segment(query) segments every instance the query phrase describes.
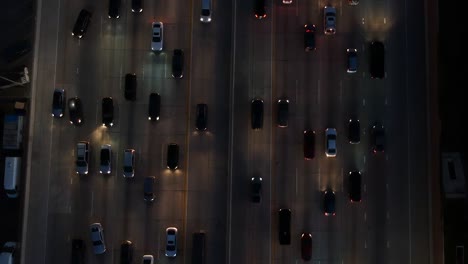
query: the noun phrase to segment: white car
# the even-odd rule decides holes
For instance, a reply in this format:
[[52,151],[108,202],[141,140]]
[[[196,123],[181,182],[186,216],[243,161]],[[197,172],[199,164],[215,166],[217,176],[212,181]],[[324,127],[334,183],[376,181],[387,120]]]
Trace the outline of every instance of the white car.
[[166,230],[166,247],[165,256],[170,257],[176,257],[177,253],[177,228],[173,227],[168,227]]
[[141,263],[146,264],[154,264],[154,259],[153,255],[144,255],[143,258],[143,262]]
[[104,240],[103,229],[101,224],[99,223],[94,223],[90,225],[91,235],[91,239],[93,247],[93,250],[95,254],[103,254],[106,250],[106,248]]
[[152,42],[151,47],[152,51],[161,51],[163,48],[163,23],[161,22],[153,22],[152,25]]
[[291,4],[292,2],[292,0],[283,0],[282,3],[285,4]]
[[337,133],[335,128],[327,128],[325,132],[326,136],[326,151],[325,153],[327,157],[336,157],[337,150],[336,149],[336,139]]
[[336,33],[336,10],[334,7],[330,6],[325,6],[324,9],[324,33],[327,35],[331,35]]

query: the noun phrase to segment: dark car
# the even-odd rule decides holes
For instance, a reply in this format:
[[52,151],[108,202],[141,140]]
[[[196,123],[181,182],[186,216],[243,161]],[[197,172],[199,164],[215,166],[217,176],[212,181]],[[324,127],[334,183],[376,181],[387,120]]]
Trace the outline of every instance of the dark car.
[[65,104],[66,100],[65,95],[65,90],[63,89],[55,89],[53,94],[52,111],[52,116],[55,117],[63,117],[65,110]]
[[79,125],[82,124],[83,120],[83,113],[81,100],[77,97],[73,97],[75,98],[70,98],[68,101],[68,106],[70,119],[70,123],[75,125]]
[[149,97],[148,117],[148,120],[152,121],[156,121],[159,120],[160,116],[160,104],[161,98],[159,94],[157,93],[151,93]]
[[175,78],[181,78],[183,77],[184,59],[184,54],[183,50],[179,49],[175,49],[173,52],[172,63],[172,76]]
[[174,143],[170,143],[168,146],[167,153],[167,168],[172,169],[170,170],[175,170],[178,168],[179,156],[179,147],[178,145]]
[[262,190],[262,178],[257,176],[251,178],[251,201],[254,203],[259,203],[261,202]]
[[279,99],[277,104],[278,110],[277,122],[278,126],[283,128],[288,126],[289,105],[289,100],[285,99]]
[[261,129],[263,126],[263,100],[259,99],[253,99],[251,103],[251,127],[256,130]]
[[369,50],[370,52],[369,65],[371,78],[376,78],[380,79],[384,78],[385,73],[384,64],[385,64],[384,57],[384,45],[383,43],[378,41],[373,41],[375,42],[371,42]]
[[126,100],[135,101],[136,99],[137,81],[136,74],[134,73],[129,73],[125,75],[125,88],[124,95]]
[[304,133],[304,144],[303,149],[304,155],[304,159],[309,160],[313,159],[315,156],[315,131],[311,130],[305,130]]
[[109,0],[109,4],[108,17],[111,18],[119,18],[120,16],[120,4],[121,4],[120,0]]
[[131,241],[127,240],[121,244],[121,249],[120,256],[121,264],[130,264],[132,263],[133,255],[133,245]]
[[360,202],[361,200],[361,173],[358,171],[353,171],[349,172],[349,198],[351,202]]
[[308,261],[311,260],[312,254],[312,235],[309,233],[302,233],[301,238],[301,256],[304,261]]
[[72,35],[73,36],[77,36],[78,38],[82,38],[86,31],[90,22],[92,14],[88,11],[84,9],[83,8],[80,12],[73,28]]
[[72,242],[72,246],[71,263],[74,264],[84,264],[85,256],[85,244],[83,240],[81,239],[73,239]]
[[373,127],[372,129],[373,147],[373,152],[375,153],[380,152],[384,152],[385,139],[385,135],[384,126],[381,124],[377,122],[376,122]]
[[143,11],[142,5],[142,1],[144,0],[132,0],[131,6],[132,10],[132,12],[136,12],[138,13]]
[[109,127],[113,126],[114,116],[114,108],[113,101],[112,97],[107,97],[102,99],[102,120],[103,126]]
[[148,202],[150,202],[154,201],[155,197],[154,191],[154,187],[155,177],[153,176],[149,176],[144,178],[144,200]]
[[323,203],[324,209],[324,213],[326,216],[333,215],[333,217],[336,213],[335,208],[335,194],[334,192],[330,190],[326,190],[323,197],[324,198]]
[[284,209],[284,208],[279,210],[279,239],[280,245],[289,245],[290,243],[290,234],[291,210],[289,209]]
[[2,51],[2,59],[8,63],[11,63],[19,59],[30,52],[31,50],[31,42],[28,40],[22,40],[20,41],[15,43],[9,46]]
[[349,48],[348,50],[347,48],[347,72],[350,73],[356,73],[357,71],[358,64],[357,57],[357,49],[353,48]]
[[305,25],[304,26],[304,45],[305,51],[309,51],[314,50],[316,49],[315,40],[315,36],[316,26],[312,24],[307,24]]
[[266,16],[265,4],[265,0],[255,0],[255,2],[254,13],[256,18],[261,19],[265,18]]
[[207,129],[207,105],[205,104],[197,104],[196,113],[196,129],[200,131],[203,131]]
[[353,144],[357,144],[360,143],[360,123],[358,119],[350,119],[348,125],[348,137],[349,143]]

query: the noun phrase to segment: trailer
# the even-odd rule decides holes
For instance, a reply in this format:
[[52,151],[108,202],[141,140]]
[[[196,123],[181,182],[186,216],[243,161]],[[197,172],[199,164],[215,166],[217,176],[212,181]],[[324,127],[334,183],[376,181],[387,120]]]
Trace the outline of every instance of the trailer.
[[9,114],[11,115],[5,115],[4,119],[3,140],[3,150],[22,150],[23,128],[23,116],[19,115]]

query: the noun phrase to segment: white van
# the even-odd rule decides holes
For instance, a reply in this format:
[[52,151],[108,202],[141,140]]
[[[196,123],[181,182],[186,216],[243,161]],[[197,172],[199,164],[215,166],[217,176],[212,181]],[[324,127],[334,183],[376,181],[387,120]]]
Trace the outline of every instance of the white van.
[[14,262],[14,258],[13,256],[16,249],[16,243],[14,242],[6,242],[3,246],[0,253],[0,264],[13,264]]
[[19,189],[19,183],[21,172],[21,157],[6,157],[5,160],[4,184],[4,188],[9,199],[10,198],[16,198],[18,197]]
[[206,23],[211,22],[211,0],[200,0],[202,1],[201,14],[200,21]]

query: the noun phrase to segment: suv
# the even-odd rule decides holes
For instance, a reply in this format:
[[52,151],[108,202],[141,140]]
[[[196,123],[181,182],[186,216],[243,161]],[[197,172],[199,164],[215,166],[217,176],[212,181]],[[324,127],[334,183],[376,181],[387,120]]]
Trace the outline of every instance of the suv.
[[110,144],[105,144],[101,146],[100,155],[100,173],[103,174],[110,174],[111,172],[111,153],[112,153]]
[[290,230],[291,214],[291,210],[289,209],[284,209],[284,208],[279,210],[279,239],[280,245],[289,245],[290,243]]
[[93,247],[93,250],[95,254],[102,254],[106,252],[106,248],[104,240],[103,229],[101,224],[99,223],[92,223],[90,227],[91,235],[91,239]]
[[259,99],[253,99],[251,103],[251,125],[252,129],[257,130],[262,128],[263,126],[263,100]]
[[133,245],[131,241],[129,240],[125,240],[121,245],[121,250],[120,254],[121,264],[130,264],[132,263],[133,255]]
[[153,192],[154,187],[155,177],[153,176],[149,176],[144,178],[144,200],[148,202],[150,202],[154,201],[155,197],[154,190]]
[[123,171],[123,176],[127,178],[131,178],[134,177],[135,165],[135,150],[133,149],[125,149],[124,152]]
[[347,72],[350,73],[356,73],[357,71],[358,64],[357,61],[357,49],[352,48],[348,48],[347,51]]
[[88,11],[84,9],[82,9],[79,14],[75,23],[74,28],[73,26],[72,36],[77,36],[78,38],[82,38],[82,37],[86,31],[90,22],[91,16],[92,16],[91,12]]
[[65,101],[66,103],[65,94],[65,90],[63,89],[55,89],[53,94],[52,111],[52,116],[55,117],[63,117],[65,110]]
[[83,240],[81,239],[73,239],[72,242],[72,246],[71,263],[74,264],[84,264],[85,258],[85,245]]
[[159,94],[157,93],[151,93],[149,97],[148,117],[148,120],[153,121],[159,120],[160,116],[160,102],[161,98]]
[[114,126],[113,125],[114,115],[114,108],[113,101],[112,97],[107,97],[102,99],[102,120],[103,126],[110,127]]
[[327,128],[325,132],[326,136],[326,156],[329,157],[336,157],[336,153],[337,153],[336,147],[337,141],[336,142],[337,133],[335,128]]
[[197,104],[196,113],[196,129],[200,131],[205,131],[207,128],[207,105],[205,104]]
[[120,9],[120,0],[109,0],[109,4],[108,17],[111,18],[118,18],[120,17],[119,13]]
[[251,201],[254,203],[259,203],[261,202],[262,186],[262,178],[257,176],[258,177],[252,177],[251,180]]
[[77,156],[76,163],[76,173],[79,174],[88,174],[89,156],[89,142],[84,141],[80,141],[77,145],[76,150],[76,158]]
[[350,119],[348,125],[348,137],[349,143],[353,144],[357,144],[360,143],[360,123],[358,119]]
[[170,143],[168,146],[167,153],[167,168],[172,169],[170,170],[175,170],[178,168],[179,156],[179,147],[178,145],[174,143]]
[[70,119],[70,123],[75,125],[79,125],[83,122],[83,118],[82,105],[81,100],[77,97],[73,97],[75,98],[70,98],[68,101],[68,106]]
[[351,202],[360,202],[361,200],[361,173],[358,171],[353,171],[349,172],[349,198]]
[[124,95],[126,100],[135,101],[136,99],[136,95],[137,83],[136,74],[134,73],[127,73],[125,77],[125,90]]
[[311,130],[305,130],[304,133],[304,141],[303,145],[304,159],[306,160],[310,160],[314,158],[315,156],[315,131]]
[[317,49],[316,48],[315,45],[315,34],[316,26],[312,24],[307,24],[305,25],[304,26],[304,47],[306,52]]
[[132,0],[131,5],[132,12],[137,12],[139,13],[143,11],[142,4],[142,0]]
[[184,54],[183,50],[179,49],[175,49],[173,52],[172,65],[172,76],[175,78],[182,78],[183,76],[184,58]]
[[376,78],[380,79],[384,78],[385,74],[384,63],[385,65],[384,58],[384,44],[381,42],[377,41],[373,41],[370,45],[369,51],[370,51],[369,65],[371,78]]
[[278,127],[279,127],[283,128],[288,126],[288,122],[289,106],[289,100],[285,99],[279,99],[277,103],[278,110],[277,121]]
[[327,35],[331,35],[336,33],[336,10],[334,7],[330,6],[325,6],[324,9],[324,33]]

